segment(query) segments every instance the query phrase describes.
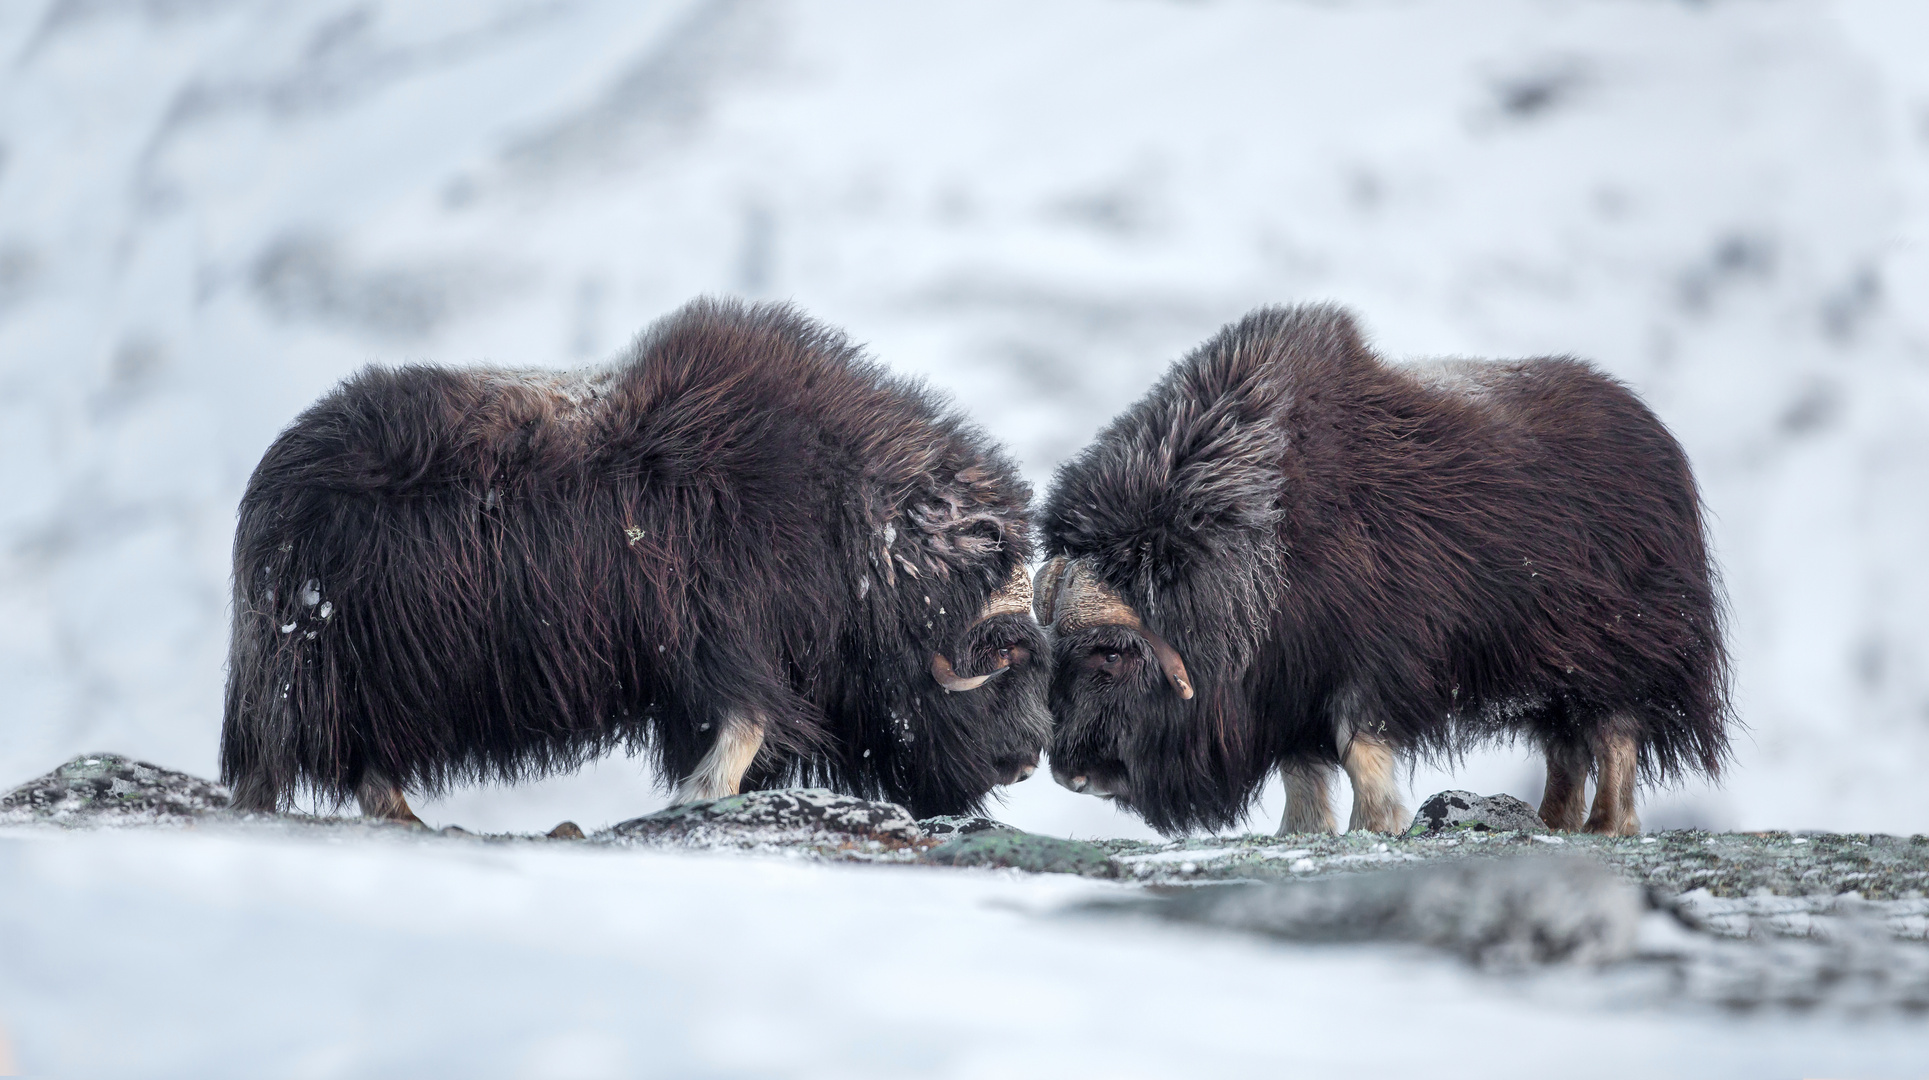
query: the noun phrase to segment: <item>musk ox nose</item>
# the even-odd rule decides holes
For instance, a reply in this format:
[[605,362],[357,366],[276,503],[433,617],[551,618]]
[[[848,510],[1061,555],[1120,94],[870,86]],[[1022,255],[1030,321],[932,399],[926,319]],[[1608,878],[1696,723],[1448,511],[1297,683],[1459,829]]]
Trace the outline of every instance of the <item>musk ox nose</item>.
[[1055,760],[1052,764],[1052,772],[1054,780],[1061,786],[1075,792],[1084,792],[1089,785],[1089,776],[1083,773],[1075,775]]
[[1002,777],[1001,784],[1015,784],[1030,778],[1037,770],[1039,759],[1038,753],[1033,753],[1028,756],[1011,758],[998,763]]

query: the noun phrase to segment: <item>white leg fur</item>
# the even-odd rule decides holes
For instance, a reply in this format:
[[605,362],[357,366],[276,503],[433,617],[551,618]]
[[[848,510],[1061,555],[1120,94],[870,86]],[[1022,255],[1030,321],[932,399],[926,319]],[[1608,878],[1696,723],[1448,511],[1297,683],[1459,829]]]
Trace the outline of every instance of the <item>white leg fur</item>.
[[752,764],[764,741],[765,725],[761,715],[731,711],[721,724],[716,742],[694,771],[679,784],[674,801],[678,804],[707,800],[737,794],[744,774]]
[[1363,830],[1384,833],[1399,833],[1409,824],[1409,814],[1400,803],[1395,777],[1394,754],[1387,744],[1374,736],[1357,732],[1348,744],[1342,758],[1343,766],[1352,784],[1354,794],[1349,830]]
[[1625,734],[1609,734],[1595,751],[1596,791],[1591,811],[1584,826],[1586,832],[1614,836],[1638,835],[1642,829],[1634,806],[1638,749],[1633,738]]
[[1299,833],[1333,833],[1337,831],[1331,800],[1332,766],[1306,762],[1282,768],[1282,778],[1286,791],[1287,800],[1279,831],[1281,836]]

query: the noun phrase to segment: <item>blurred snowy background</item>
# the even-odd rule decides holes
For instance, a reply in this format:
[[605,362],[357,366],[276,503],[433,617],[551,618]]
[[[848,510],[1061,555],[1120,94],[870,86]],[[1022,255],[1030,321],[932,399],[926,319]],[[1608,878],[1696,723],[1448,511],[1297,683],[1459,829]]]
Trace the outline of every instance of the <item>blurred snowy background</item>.
[[[415,361],[571,366],[606,358],[649,321],[702,292],[792,299],[942,388],[1013,448],[1037,484],[1188,347],[1253,305],[1321,298],[1354,306],[1382,350],[1398,356],[1578,353],[1637,387],[1686,443],[1704,484],[1732,603],[1743,734],[1729,782],[1648,796],[1647,824],[1929,832],[1929,139],[1929,6],[1915,0],[1703,2],[974,0],[956,3],[561,0],[8,0],[0,20],[0,788],[87,750],[112,750],[212,776],[225,648],[227,555],[237,497],[260,452],[297,411],[361,364]],[[464,791],[423,811],[473,829],[604,823],[661,805],[642,762],[618,758],[580,775],[522,789]],[[1007,821],[1058,834],[1144,835],[1137,821],[1055,787],[1044,772],[1009,793]],[[1537,797],[1541,767],[1525,752],[1494,751],[1413,779],[1417,796],[1453,785]],[[1250,825],[1275,827],[1276,791]]]

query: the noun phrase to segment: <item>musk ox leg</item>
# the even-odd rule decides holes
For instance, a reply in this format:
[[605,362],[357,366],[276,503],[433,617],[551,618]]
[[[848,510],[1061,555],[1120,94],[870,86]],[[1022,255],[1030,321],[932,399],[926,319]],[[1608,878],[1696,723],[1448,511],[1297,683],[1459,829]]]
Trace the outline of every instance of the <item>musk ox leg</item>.
[[279,808],[279,791],[271,779],[264,775],[243,776],[232,785],[231,808],[242,813],[275,813]]
[[1570,832],[1582,829],[1586,810],[1586,782],[1592,766],[1592,755],[1585,745],[1550,746],[1545,748],[1547,774],[1545,787],[1539,810],[1540,819],[1552,830]]
[[1398,833],[1407,827],[1410,817],[1400,802],[1395,778],[1394,755],[1390,746],[1375,736],[1360,733],[1354,735],[1342,757],[1342,764],[1355,791],[1348,830],[1363,830],[1384,833]]
[[1300,763],[1282,767],[1282,777],[1286,790],[1287,802],[1279,830],[1281,836],[1299,833],[1335,833],[1337,829],[1331,803],[1331,783],[1333,767],[1322,763]]
[[1584,827],[1590,833],[1618,836],[1637,835],[1641,830],[1634,803],[1637,756],[1636,743],[1631,735],[1615,733],[1603,737],[1596,753],[1597,771],[1595,800]]
[[732,712],[723,720],[715,743],[693,772],[679,784],[675,798],[677,804],[714,799],[738,793],[744,773],[749,769],[761,748],[765,737],[765,720],[760,714]]
[[373,770],[367,770],[357,787],[356,795],[363,817],[426,828],[426,824],[415,815],[406,802],[403,790],[385,776]]

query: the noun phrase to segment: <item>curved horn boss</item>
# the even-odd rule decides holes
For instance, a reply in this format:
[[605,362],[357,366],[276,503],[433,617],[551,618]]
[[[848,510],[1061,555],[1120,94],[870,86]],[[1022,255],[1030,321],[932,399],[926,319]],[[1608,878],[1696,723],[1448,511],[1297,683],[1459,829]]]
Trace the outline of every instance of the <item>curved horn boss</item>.
[[[991,595],[979,616],[972,624],[972,630],[998,615],[1011,614],[1023,615],[1031,611],[1033,603],[1032,583],[1022,565],[1017,567],[1005,585]],[[948,692],[963,692],[977,689],[996,676],[1010,669],[1012,649],[1005,647],[999,650],[993,670],[973,678],[958,675],[951,661],[941,652],[934,653],[930,670],[934,679]]]
[[1144,638],[1168,683],[1181,699],[1193,699],[1194,688],[1180,653],[1160,635],[1150,629],[1124,600],[1100,580],[1085,559],[1071,560],[1059,555],[1039,570],[1034,606],[1039,624],[1070,632],[1100,626],[1120,626]]

